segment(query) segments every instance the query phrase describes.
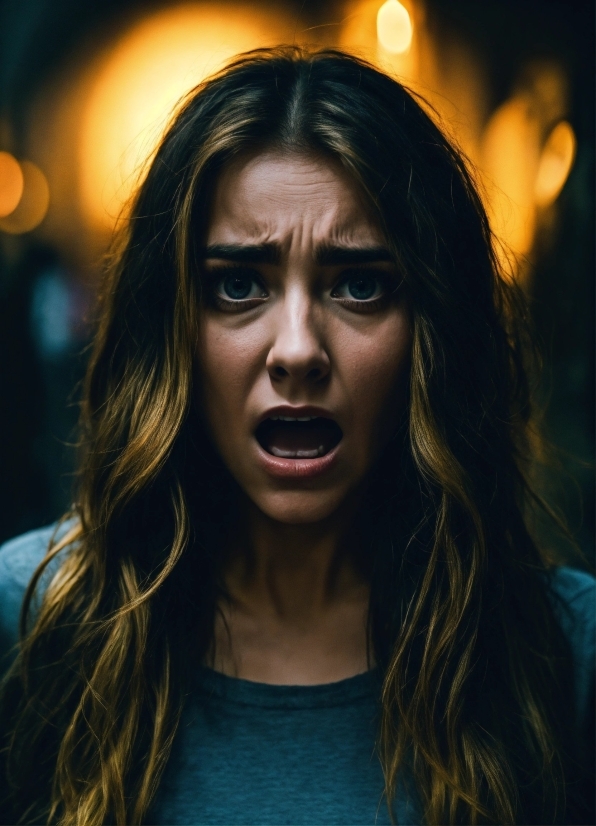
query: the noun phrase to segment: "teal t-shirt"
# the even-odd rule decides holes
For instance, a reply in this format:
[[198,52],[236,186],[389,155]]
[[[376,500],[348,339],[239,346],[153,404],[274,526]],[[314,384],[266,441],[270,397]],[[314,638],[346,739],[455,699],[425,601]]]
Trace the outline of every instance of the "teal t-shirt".
[[[275,686],[234,679],[202,667],[196,676],[168,764],[146,822],[162,826],[178,824],[263,824],[310,824],[387,824],[391,822],[383,796],[383,776],[375,748],[378,720],[379,674],[374,670],[336,683],[312,686]],[[561,567],[552,581],[561,601],[557,609],[562,628],[570,641],[574,663],[578,720],[587,720],[594,686],[596,617],[596,580],[583,572]],[[0,656],[8,666],[17,640],[19,610],[26,585],[46,549],[54,528],[48,528],[22,536],[0,547]],[[397,824],[422,824],[415,794],[408,794],[402,783],[393,806]]]
[[[383,776],[375,748],[377,707],[380,685],[376,670],[332,684],[311,686],[279,686],[248,682],[205,669],[199,674],[148,822],[155,824],[340,824],[391,824],[383,794]],[[415,804],[401,794],[396,809],[398,823],[420,823]]]

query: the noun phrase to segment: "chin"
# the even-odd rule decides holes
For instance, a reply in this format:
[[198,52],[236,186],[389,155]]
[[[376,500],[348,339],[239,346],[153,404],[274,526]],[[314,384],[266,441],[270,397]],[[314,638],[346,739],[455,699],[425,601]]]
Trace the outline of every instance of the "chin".
[[335,495],[321,491],[279,491],[270,495],[253,500],[259,509],[272,520],[286,525],[307,525],[322,522],[332,516],[338,510],[346,495]]

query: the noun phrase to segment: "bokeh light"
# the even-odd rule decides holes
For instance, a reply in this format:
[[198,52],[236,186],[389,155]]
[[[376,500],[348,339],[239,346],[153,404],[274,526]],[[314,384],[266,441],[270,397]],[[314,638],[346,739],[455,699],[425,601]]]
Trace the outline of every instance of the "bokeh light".
[[183,95],[236,54],[260,46],[272,46],[287,38],[292,29],[278,16],[243,5],[202,4],[182,5],[155,13],[134,25],[106,55],[89,95],[82,119],[79,147],[79,187],[82,209],[87,220],[98,229],[111,229],[122,208],[134,190],[178,103]]
[[47,180],[40,168],[30,161],[21,161],[20,166],[22,171],[23,181],[22,195],[15,209],[7,216],[0,218],[0,230],[10,234],[21,234],[35,229],[43,220],[46,215],[50,200],[50,194]]
[[419,79],[420,45],[418,33],[424,30],[424,9],[418,0],[404,0],[403,4],[395,0],[348,0],[337,43],[339,47],[363,57],[379,67],[383,71],[401,80],[413,88],[417,87]]
[[557,198],[566,181],[575,158],[577,145],[576,137],[573,129],[568,121],[562,120],[552,130],[544,146],[537,174],[535,185],[535,197],[537,205],[542,208],[550,206]]
[[377,15],[377,35],[380,45],[391,54],[402,54],[408,50],[412,42],[413,28],[409,12],[399,0],[387,0],[379,9]]
[[539,210],[547,208],[553,204],[567,179],[575,157],[575,134],[567,121],[562,121],[551,130],[546,140],[542,140],[541,123],[534,115],[533,101],[528,94],[519,94],[511,97],[493,113],[484,131],[480,161],[480,171],[484,187],[485,203],[495,237],[499,243],[498,252],[506,271],[523,271],[525,261],[532,251],[539,217]]
[[23,173],[21,167],[16,159],[9,152],[0,151],[0,217],[6,216],[13,212],[18,205],[23,193],[24,179]]
[[[119,215],[135,190],[172,115],[183,95],[236,54],[252,48],[296,41],[297,20],[279,5],[251,5],[232,2],[188,2],[142,12],[119,29],[80,53],[45,90],[31,117],[31,138],[26,152],[47,173],[53,202],[40,233],[59,247],[73,268],[97,271]],[[563,111],[551,102],[566,99],[553,72],[540,69],[535,85],[540,88],[538,108],[508,101],[503,109],[489,112],[484,80],[475,58],[458,39],[440,38],[428,23],[428,11],[422,0],[346,0],[342,20],[330,43],[363,56],[408,85],[430,104],[428,111],[470,159],[481,188],[495,235],[512,254],[507,261],[525,260],[533,246],[539,214],[555,200],[568,175],[574,152],[574,132],[568,124],[557,127],[551,138],[540,132],[534,113],[548,106],[547,122],[556,124]],[[316,30],[322,46],[329,32]]]
[[[486,81],[477,55],[460,39],[429,25],[428,10],[423,0],[385,0],[355,0],[349,6],[340,37],[340,45],[367,58],[420,94],[420,101],[447,136],[460,148],[468,159],[487,211],[503,270],[523,282],[531,272],[533,251],[538,230],[546,212],[555,202],[568,177],[574,161],[576,140],[572,126],[564,119],[568,96],[564,71],[550,61],[532,61],[526,65],[520,86],[499,106],[491,111]],[[375,38],[376,50],[371,46]]]

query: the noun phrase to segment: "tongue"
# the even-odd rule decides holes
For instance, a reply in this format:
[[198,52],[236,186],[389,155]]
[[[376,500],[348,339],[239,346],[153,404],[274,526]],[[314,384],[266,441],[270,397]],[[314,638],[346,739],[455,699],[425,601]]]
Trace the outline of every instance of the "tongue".
[[339,429],[334,422],[322,418],[304,422],[289,422],[269,420],[268,425],[261,441],[262,446],[273,455],[285,458],[316,458],[329,452],[339,441],[337,433]]

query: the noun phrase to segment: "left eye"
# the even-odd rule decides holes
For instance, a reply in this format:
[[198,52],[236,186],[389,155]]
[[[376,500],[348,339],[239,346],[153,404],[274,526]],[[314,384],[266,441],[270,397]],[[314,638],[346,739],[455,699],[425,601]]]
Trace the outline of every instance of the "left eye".
[[359,273],[348,277],[332,292],[333,297],[347,298],[357,301],[367,301],[378,298],[384,293],[383,286],[380,278],[374,274],[364,273]]
[[217,281],[216,290],[220,297],[228,300],[239,301],[262,297],[264,296],[264,292],[262,288],[253,276],[242,272],[230,273],[222,277]]

